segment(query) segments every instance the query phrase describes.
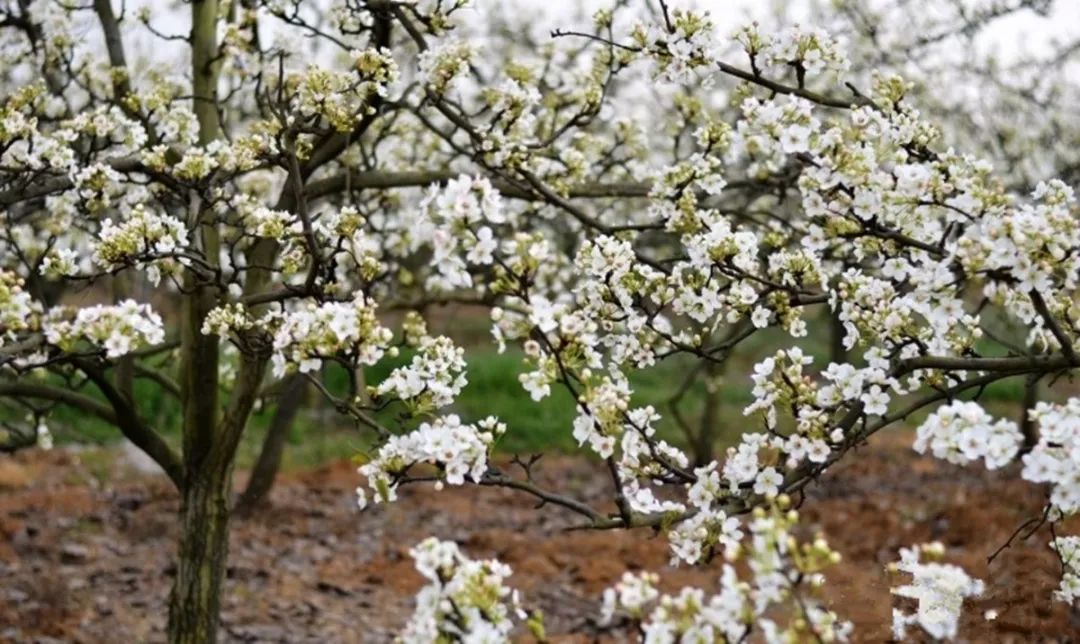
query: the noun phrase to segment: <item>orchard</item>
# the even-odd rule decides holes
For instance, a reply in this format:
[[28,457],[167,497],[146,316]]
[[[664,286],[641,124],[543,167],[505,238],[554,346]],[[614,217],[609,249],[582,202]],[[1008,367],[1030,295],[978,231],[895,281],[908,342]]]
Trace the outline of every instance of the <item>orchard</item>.
[[[265,501],[300,406],[317,403],[355,433],[357,523],[372,521],[408,487],[507,488],[573,520],[572,530],[653,533],[666,541],[672,565],[709,570],[713,586],[663,590],[660,572],[633,566],[602,595],[598,621],[626,640],[652,642],[861,641],[840,606],[828,606],[821,594],[845,553],[799,522],[807,491],[879,433],[914,428],[910,448],[955,466],[1002,471],[1047,493],[1020,532],[1055,554],[1061,573],[1047,596],[1074,608],[1080,599],[1080,536],[1067,529],[1080,507],[1080,399],[1068,393],[1080,360],[1080,213],[1073,187],[1080,178],[1075,42],[1052,42],[1045,52],[987,57],[973,42],[1004,19],[1056,11],[1050,0],[836,0],[729,27],[723,3],[629,0],[568,7],[548,34],[530,33],[531,3],[452,0],[199,0],[171,3],[0,1],[0,415],[4,452],[51,446],[64,409],[107,423],[157,464],[181,501],[166,635],[171,643],[216,641],[231,527]],[[398,638],[404,642],[548,641],[542,614],[516,589],[511,567],[434,536],[408,546],[424,585]],[[961,615],[988,584],[950,561],[944,545],[905,543],[891,565],[893,638],[962,639]],[[601,504],[532,476],[541,456],[507,458],[500,445],[515,427],[554,397],[564,402],[571,421],[556,428],[608,483]],[[506,413],[468,413],[459,406],[480,346],[521,356],[516,382],[525,402]],[[246,489],[234,494],[233,471],[254,414],[270,409],[272,422]],[[433,331],[446,307],[466,307],[490,331],[481,342]],[[634,378],[665,364],[679,376],[662,383],[671,405],[643,403]],[[751,398],[732,418],[715,412],[719,377],[746,385]],[[1019,383],[1023,410],[1012,416],[983,403],[984,392],[1002,382]],[[175,416],[150,413],[145,391],[174,400]],[[752,369],[734,373],[728,364],[755,355]],[[718,449],[720,429],[733,427],[736,439]],[[699,413],[680,404],[703,395]]]

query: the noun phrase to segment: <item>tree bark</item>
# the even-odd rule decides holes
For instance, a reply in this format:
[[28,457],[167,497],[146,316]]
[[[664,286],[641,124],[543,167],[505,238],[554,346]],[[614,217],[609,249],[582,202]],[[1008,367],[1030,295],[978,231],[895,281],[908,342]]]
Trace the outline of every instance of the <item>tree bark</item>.
[[234,512],[237,516],[250,516],[253,511],[265,498],[271,490],[281,463],[286,438],[302,405],[307,382],[302,374],[292,374],[285,382],[280,395],[278,404],[270,424],[259,455],[243,492],[237,501]]
[[221,588],[228,548],[229,494],[230,471],[207,471],[188,481],[182,497],[180,545],[176,575],[169,601],[168,639],[171,644],[204,644],[216,641],[219,620]]
[[[216,289],[188,274],[181,319],[181,383],[183,411],[183,478],[181,488],[180,537],[176,575],[169,603],[168,639],[170,643],[211,644],[217,640],[221,588],[227,553],[231,473],[235,447],[254,396],[244,390],[255,375],[245,355],[229,410],[219,423],[219,338],[201,333],[201,325],[208,311],[216,304]],[[218,61],[217,42],[218,0],[192,0],[191,46],[193,108],[199,124],[199,143],[205,145],[222,136],[216,94]],[[200,250],[209,262],[216,265],[220,244],[218,227],[204,221],[208,209],[196,192],[191,192],[188,221]]]
[[[205,644],[215,642],[219,620],[220,598],[228,548],[228,527],[230,512],[232,471],[237,447],[255,401],[268,356],[265,351],[242,352],[233,392],[220,422],[212,433],[214,439],[209,450],[193,454],[200,459],[194,462],[186,461],[181,511],[181,532],[176,576],[170,598],[168,633],[169,641],[174,644]],[[194,429],[185,426],[185,432]]]
[[1027,377],[1022,402],[1022,409],[1020,425],[1023,441],[1020,452],[1022,454],[1027,454],[1035,447],[1039,439],[1036,423],[1030,412],[1039,403],[1039,378],[1035,375]]
[[695,467],[702,467],[713,461],[714,456],[713,449],[715,444],[720,402],[720,397],[716,381],[719,371],[718,367],[712,363],[706,364],[704,380],[705,390],[702,414],[698,433],[692,442],[692,449]]
[[848,353],[844,343],[846,332],[844,325],[839,316],[839,312],[827,311],[826,314],[829,320],[830,357],[831,362],[842,364],[848,362]]

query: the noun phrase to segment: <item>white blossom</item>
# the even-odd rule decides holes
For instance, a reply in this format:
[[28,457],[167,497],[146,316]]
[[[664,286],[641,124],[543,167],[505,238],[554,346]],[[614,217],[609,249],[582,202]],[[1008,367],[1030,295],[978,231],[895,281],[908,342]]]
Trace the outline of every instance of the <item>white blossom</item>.
[[904,639],[908,625],[917,625],[935,639],[953,639],[957,634],[959,619],[964,599],[982,594],[984,587],[983,581],[969,577],[959,566],[936,563],[922,563],[920,559],[924,553],[940,556],[944,550],[940,543],[901,549],[901,560],[891,565],[894,569],[911,575],[911,583],[892,588],[892,594],[917,601],[917,611],[909,614],[897,609],[893,609],[893,634],[896,639]]
[[996,469],[1008,463],[1016,456],[1022,442],[1022,437],[1015,423],[1004,419],[996,421],[975,402],[956,401],[938,409],[919,426],[914,447],[917,452],[924,453],[928,450],[935,456],[963,466],[982,457],[989,469]]
[[496,560],[473,560],[466,556],[455,543],[430,537],[409,550],[417,569],[429,583],[417,594],[415,610],[396,641],[406,644],[424,644],[443,640],[475,643],[507,641],[516,621],[524,616],[517,593],[504,584],[512,572],[509,567]]

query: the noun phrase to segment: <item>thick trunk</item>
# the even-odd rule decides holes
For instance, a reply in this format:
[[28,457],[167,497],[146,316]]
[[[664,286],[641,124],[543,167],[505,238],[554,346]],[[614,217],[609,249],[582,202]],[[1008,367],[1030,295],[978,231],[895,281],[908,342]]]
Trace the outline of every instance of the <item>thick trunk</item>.
[[[219,407],[219,338],[202,334],[201,326],[208,312],[218,303],[218,288],[192,273],[187,275],[181,327],[181,382],[183,409],[183,477],[181,489],[181,529],[176,576],[170,597],[168,635],[170,643],[211,643],[216,641],[222,581],[226,565],[232,465],[238,443],[252,405],[266,356],[244,353],[238,378],[224,416]],[[191,48],[192,107],[199,124],[199,144],[206,145],[222,137],[217,89],[221,59],[218,55],[217,25],[219,20],[219,0],[191,0]],[[220,233],[217,224],[207,220],[210,212],[200,193],[192,189],[189,202],[188,226],[198,232],[193,236],[198,248],[211,266],[216,266],[220,252]]]
[[[201,334],[201,327],[206,314],[216,304],[215,287],[201,283],[193,274],[187,276],[187,287],[182,309],[181,349],[181,380],[183,411],[183,479],[181,487],[181,529],[176,576],[170,597],[168,633],[169,642],[204,643],[216,641],[221,587],[227,551],[229,500],[232,455],[223,449],[219,427],[218,337]],[[199,123],[199,142],[205,145],[218,138],[221,132],[216,98],[217,0],[193,0],[192,5],[191,55],[193,100],[192,106]],[[200,197],[192,192],[188,224],[199,232],[195,236],[199,248],[210,263],[216,263],[220,244],[216,225],[204,225],[207,210]]]
[[171,643],[204,644],[216,641],[219,618],[220,596],[228,547],[228,536],[230,472],[227,467],[224,471],[207,472],[189,480],[183,495],[181,513],[181,532],[176,575],[169,602],[168,638]]

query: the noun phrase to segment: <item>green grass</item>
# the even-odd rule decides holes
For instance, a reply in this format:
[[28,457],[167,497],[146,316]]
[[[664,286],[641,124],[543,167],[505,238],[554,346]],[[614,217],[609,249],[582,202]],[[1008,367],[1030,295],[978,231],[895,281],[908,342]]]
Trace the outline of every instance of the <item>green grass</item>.
[[[517,379],[526,370],[521,351],[511,350],[501,353],[489,349],[473,351],[468,356],[467,385],[451,408],[443,411],[457,414],[467,421],[493,415],[507,423],[507,432],[499,442],[498,449],[506,453],[527,453],[541,451],[569,451],[577,446],[571,434],[573,420],[576,414],[573,398],[562,385],[553,385],[551,394],[540,402],[533,401]],[[670,360],[659,365],[630,374],[634,406],[653,405],[664,417],[668,416],[667,401],[686,374],[688,363],[682,360]],[[720,389],[721,407],[730,406],[737,414],[749,400],[749,391],[744,387],[727,386]],[[365,373],[370,382],[380,382],[394,368],[409,361],[412,355],[404,353],[394,360],[385,360]],[[701,412],[703,387],[699,385],[689,391],[681,407],[689,420],[695,421]],[[345,390],[347,377],[343,370],[334,369],[326,373],[328,388],[337,393]],[[684,441],[671,419],[666,417],[658,429],[663,437],[677,443]],[[390,408],[379,415],[383,424],[392,427],[398,424],[399,408]]]
[[[575,410],[572,398],[563,387],[554,384],[552,394],[540,402],[533,401],[517,379],[525,368],[520,351],[510,350],[501,354],[487,348],[469,352],[468,384],[449,412],[458,414],[467,421],[494,415],[504,421],[509,429],[497,448],[504,453],[528,453],[540,451],[570,451],[577,446],[571,434]],[[310,392],[308,405],[298,417],[290,433],[285,458],[285,467],[309,467],[332,459],[348,457],[368,447],[371,438],[323,404],[316,392]],[[666,402],[685,376],[688,362],[672,360],[630,374],[634,405],[653,405],[665,417],[659,428],[662,437],[680,444],[685,442],[670,417]],[[121,440],[118,430],[105,421],[61,405],[50,415],[49,424],[58,443],[109,444]],[[150,425],[175,446],[179,446],[179,402],[152,382],[137,379],[134,390],[141,412]],[[254,463],[272,414],[272,407],[254,412],[238,452],[238,467],[245,468]],[[729,377],[718,391],[723,418],[741,417],[741,408],[750,398],[741,377]],[[382,381],[393,368],[409,362],[410,354],[404,354],[367,369],[365,376],[371,384]],[[688,392],[680,407],[692,423],[700,415],[704,388],[699,384]],[[326,384],[331,391],[344,392],[348,377],[342,369],[333,367],[326,370]],[[400,409],[391,408],[379,413],[381,423],[389,427],[400,427]],[[732,422],[730,431],[719,432],[730,440],[738,435],[739,422]],[[83,393],[94,394],[93,387],[87,387]]]
[[[575,412],[573,400],[561,385],[553,385],[551,396],[534,403],[517,380],[525,367],[519,350],[497,353],[484,338],[487,325],[468,320],[460,323],[451,319],[452,334],[467,337],[468,385],[449,411],[470,422],[494,414],[507,424],[508,430],[497,447],[506,454],[572,450],[577,446],[571,434]],[[810,322],[809,337],[795,342],[780,329],[771,329],[754,335],[738,348],[717,379],[717,449],[731,443],[754,425],[742,415],[742,408],[751,401],[749,375],[754,363],[778,349],[797,344],[815,358],[812,373],[828,364],[827,327],[821,320]],[[332,459],[349,457],[370,446],[371,437],[325,405],[316,392],[309,392],[309,405],[299,415],[289,435],[284,464],[286,468],[309,468]],[[694,364],[681,356],[629,375],[633,391],[632,406],[653,405],[663,418],[658,427],[661,437],[683,447],[687,444],[666,404]],[[109,444],[120,439],[118,431],[106,422],[61,405],[50,417],[50,426],[59,443]],[[135,393],[142,415],[174,446],[179,444],[179,402],[151,381],[136,380]],[[1011,378],[990,385],[980,398],[996,413],[1007,414],[1016,409],[1024,394],[1024,378]],[[238,468],[248,468],[256,458],[273,409],[254,412],[238,452]],[[704,407],[705,389],[700,381],[687,392],[679,408],[696,430]],[[395,368],[410,361],[412,354],[404,353],[365,370],[368,383],[379,383]],[[339,367],[328,367],[324,375],[328,389],[338,393],[347,391],[347,374]],[[386,427],[396,428],[416,424],[400,422],[400,408],[389,408],[378,415]],[[16,409],[0,407],[0,421],[18,419]],[[913,416],[908,422],[918,422],[926,413]],[[96,394],[91,385],[83,393]]]
[[534,402],[518,381],[518,375],[523,372],[521,354],[515,352],[493,353],[471,360],[468,375],[468,383],[455,405],[455,411],[464,418],[473,419],[494,415],[507,424],[507,432],[500,441],[499,449],[513,453],[535,452],[547,449],[568,450],[576,444],[570,433],[575,412],[573,398],[562,387],[553,387],[552,395],[539,402]]
[[[508,350],[505,354],[492,353],[474,357],[470,363],[469,383],[455,405],[456,411],[466,418],[477,418],[489,415],[496,415],[507,423],[507,433],[500,442],[499,449],[511,453],[522,453],[546,450],[570,450],[577,446],[571,434],[573,420],[576,414],[573,398],[562,386],[553,385],[551,395],[539,402],[534,402],[521,386],[518,377],[523,370],[522,354]],[[661,437],[678,444],[684,443],[684,439],[671,417],[667,405],[669,399],[686,375],[689,364],[682,360],[670,360],[650,368],[632,372],[629,377],[633,393],[632,406],[653,405],[663,417],[658,429]],[[720,387],[721,417],[739,413],[750,397],[745,387]],[[690,389],[681,404],[681,409],[691,423],[700,417],[705,388],[699,384]],[[732,431],[720,431],[720,438],[730,440],[739,434]]]

